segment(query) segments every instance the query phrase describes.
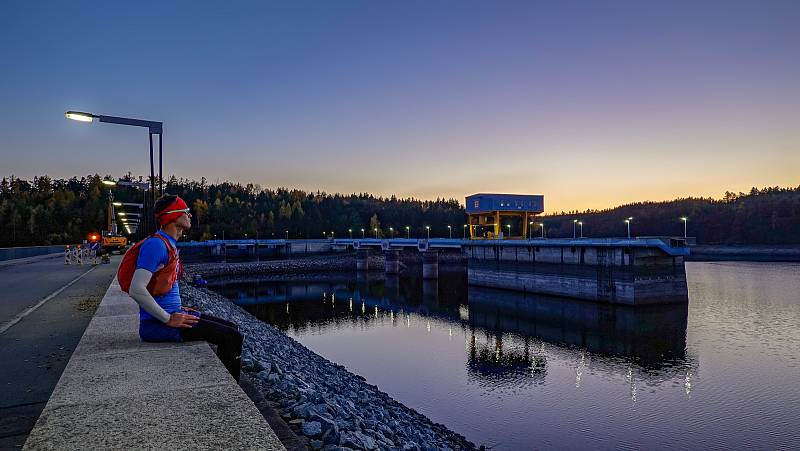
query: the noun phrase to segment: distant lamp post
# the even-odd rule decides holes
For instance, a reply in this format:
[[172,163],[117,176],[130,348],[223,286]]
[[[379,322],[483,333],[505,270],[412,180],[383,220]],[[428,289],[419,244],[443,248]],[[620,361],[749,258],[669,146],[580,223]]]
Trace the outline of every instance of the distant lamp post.
[[410,239],[410,227],[408,226],[406,226],[405,229],[407,233],[407,239]]
[[391,238],[393,239],[393,231],[394,231],[393,227],[389,227],[390,233]]
[[532,231],[534,223],[535,222],[531,222],[533,221],[529,222],[528,233],[529,231],[529,240],[532,239]]
[[447,225],[447,226],[449,233],[449,239],[452,239],[452,229],[451,225]]
[[575,219],[573,221],[573,239],[577,238],[576,237],[576,225],[578,221],[579,220]]
[[429,241],[430,237],[430,226],[425,226],[427,234],[427,238]]
[[351,228],[349,229],[348,230],[350,239],[352,240],[352,228]]
[[578,224],[580,227],[580,238],[583,238],[583,222],[581,221],[579,221]]
[[510,238],[511,236],[511,225],[509,224],[506,225],[507,231],[507,238]]
[[285,231],[286,239],[287,240],[289,240],[289,231],[287,230]]
[[376,239],[378,239],[378,228],[374,228],[375,236]]
[[335,237],[335,232],[333,231],[331,231],[331,239],[334,239]]
[[463,227],[463,239],[466,240],[466,233],[468,225],[466,224],[464,224]]
[[631,237],[630,228],[630,224],[633,219],[633,217],[628,217],[624,222],[626,223],[627,227],[627,236],[629,240]]
[[67,119],[83,122],[90,123],[96,118],[99,122],[148,128],[149,134],[150,169],[151,185],[151,209],[155,203],[155,180],[153,156],[153,135],[158,135],[159,171],[159,192],[163,195],[163,123],[161,122],[121,117],[108,116],[70,110],[64,113]]
[[541,228],[541,238],[544,239],[545,237],[544,233],[545,229],[545,224],[543,222],[539,223],[539,224]]
[[363,228],[361,228],[362,239],[366,238],[365,237],[365,229]]
[[687,229],[688,217],[681,217],[682,222],[683,220],[684,226],[684,238],[687,238]]

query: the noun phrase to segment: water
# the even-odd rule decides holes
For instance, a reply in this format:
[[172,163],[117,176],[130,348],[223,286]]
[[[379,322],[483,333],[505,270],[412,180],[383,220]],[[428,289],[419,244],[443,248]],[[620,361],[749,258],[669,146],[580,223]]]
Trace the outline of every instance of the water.
[[632,309],[467,287],[463,273],[449,273],[434,283],[408,277],[386,278],[382,275],[309,275],[302,280],[229,282],[212,286],[260,318],[275,325],[322,356],[346,366],[398,400],[476,442],[501,449],[674,448],[706,449],[713,448],[757,449],[800,448],[800,265],[767,263],[686,263],[690,304]]

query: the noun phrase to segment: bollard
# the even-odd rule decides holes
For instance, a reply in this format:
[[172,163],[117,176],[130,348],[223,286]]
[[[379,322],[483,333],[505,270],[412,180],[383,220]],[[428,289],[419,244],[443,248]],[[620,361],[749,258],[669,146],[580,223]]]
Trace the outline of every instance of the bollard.
[[385,254],[385,273],[392,275],[399,274],[400,270],[399,251],[397,250],[388,250]]
[[438,251],[430,250],[423,253],[423,279],[438,279]]
[[356,266],[358,271],[364,271],[368,270],[368,259],[369,255],[367,249],[360,249],[356,251]]
[[71,250],[69,245],[67,245],[65,249],[64,256],[64,264],[68,265],[71,264]]

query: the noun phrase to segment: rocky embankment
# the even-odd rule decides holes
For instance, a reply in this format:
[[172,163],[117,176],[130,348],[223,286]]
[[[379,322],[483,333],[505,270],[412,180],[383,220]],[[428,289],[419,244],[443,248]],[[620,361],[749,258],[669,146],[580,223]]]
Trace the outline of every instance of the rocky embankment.
[[[319,356],[272,326],[257,319],[222,296],[208,290],[192,287],[182,283],[181,292],[184,303],[239,324],[245,339],[242,361],[243,370],[249,373],[251,380],[294,429],[310,439],[309,446],[314,449],[332,450],[337,449],[392,449],[403,450],[426,449],[474,449],[475,445],[443,425],[434,423],[423,415],[396,401],[360,376],[351,373],[344,368]],[[318,259],[304,259],[246,264],[247,274],[253,274],[251,269],[269,273],[273,271],[292,272],[303,269],[332,270],[333,261],[327,258],[322,262]],[[243,274],[242,265],[219,264],[215,265],[196,265],[186,272],[214,276]],[[318,266],[325,262],[324,269]]]

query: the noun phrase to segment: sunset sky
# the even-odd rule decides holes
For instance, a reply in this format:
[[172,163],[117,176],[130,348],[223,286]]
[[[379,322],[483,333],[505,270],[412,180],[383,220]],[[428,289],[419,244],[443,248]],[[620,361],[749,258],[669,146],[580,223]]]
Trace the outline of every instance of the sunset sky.
[[7,1],[0,3],[0,174],[31,178],[35,175],[144,174],[149,170],[145,129],[67,121],[62,114],[67,109],[164,121],[165,172],[182,177],[348,193],[357,192],[427,198],[464,196],[478,191],[545,194],[547,211],[609,207],[639,200],[662,200],[691,195],[721,197],[726,190],[747,191],[752,186],[800,186],[800,1],[536,2],[393,1],[273,2],[59,2]]

